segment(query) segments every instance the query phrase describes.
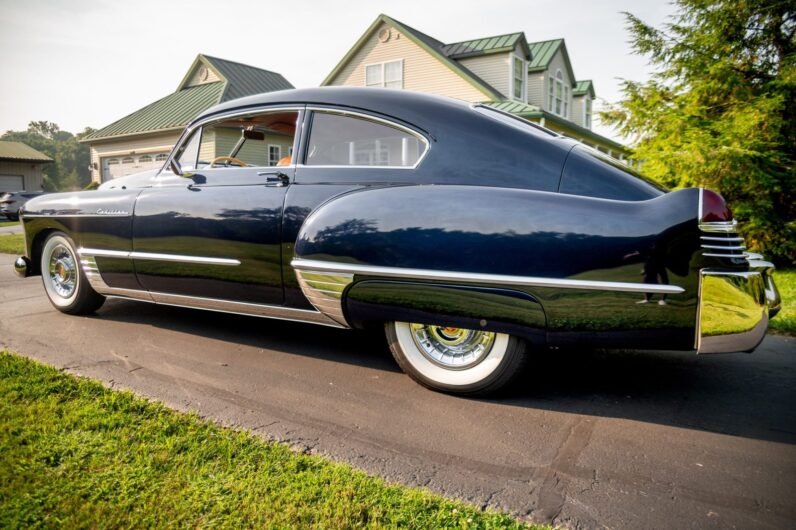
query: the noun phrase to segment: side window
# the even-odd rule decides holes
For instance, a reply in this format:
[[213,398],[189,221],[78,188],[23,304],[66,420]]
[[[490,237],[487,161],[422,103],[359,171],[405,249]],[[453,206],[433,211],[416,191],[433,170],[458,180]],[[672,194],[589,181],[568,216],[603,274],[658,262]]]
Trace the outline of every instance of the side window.
[[298,111],[282,111],[239,116],[224,119],[204,126],[199,154],[199,167],[247,167],[284,166],[292,164],[292,157],[282,155],[289,153],[293,146],[297,125]]
[[191,171],[196,169],[197,164],[196,164],[200,139],[202,130],[198,129],[193,131],[190,138],[180,147],[175,157],[175,158],[180,165],[183,171]]
[[426,149],[426,143],[418,136],[402,129],[364,118],[323,112],[314,112],[306,156],[305,165],[310,166],[371,166],[394,167],[412,167],[419,161]]

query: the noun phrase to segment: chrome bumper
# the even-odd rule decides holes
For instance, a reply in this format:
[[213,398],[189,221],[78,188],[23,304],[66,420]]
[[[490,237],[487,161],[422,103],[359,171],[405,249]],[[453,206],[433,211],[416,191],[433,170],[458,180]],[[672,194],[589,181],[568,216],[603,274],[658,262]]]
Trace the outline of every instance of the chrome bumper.
[[731,272],[708,269],[701,270],[698,317],[697,322],[696,348],[699,353],[750,352],[754,350],[763,339],[767,330],[769,318],[778,312],[781,305],[780,297],[770,273],[775,269],[772,264],[759,259],[749,259],[750,269],[745,272]]

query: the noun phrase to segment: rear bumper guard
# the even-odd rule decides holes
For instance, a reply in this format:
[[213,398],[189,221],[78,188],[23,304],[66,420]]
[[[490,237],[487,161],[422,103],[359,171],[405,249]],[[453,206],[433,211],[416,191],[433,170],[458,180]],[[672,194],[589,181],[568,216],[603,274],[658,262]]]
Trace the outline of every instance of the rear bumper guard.
[[774,268],[772,264],[759,259],[749,259],[750,266],[748,271],[740,272],[731,272],[708,269],[701,270],[700,282],[699,307],[697,320],[696,347],[698,353],[750,352],[754,350],[763,339],[767,330],[769,318],[778,312],[781,305],[780,297],[771,275]]

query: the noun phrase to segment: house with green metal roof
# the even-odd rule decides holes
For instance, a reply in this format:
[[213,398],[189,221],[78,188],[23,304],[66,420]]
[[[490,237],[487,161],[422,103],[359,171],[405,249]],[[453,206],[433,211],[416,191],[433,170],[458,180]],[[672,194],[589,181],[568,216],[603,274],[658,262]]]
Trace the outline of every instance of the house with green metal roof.
[[186,124],[206,109],[223,102],[253,94],[295,88],[281,74],[235,62],[200,54],[194,61],[174,92],[94,132],[81,140],[90,145],[92,181],[100,182],[142,171],[161,167]]
[[398,88],[435,93],[468,101],[484,103],[541,124],[564,135],[569,136],[622,160],[628,153],[627,147],[592,131],[592,104],[595,98],[594,84],[589,80],[577,80],[563,39],[529,42],[524,32],[519,32],[446,44],[386,15],[379,15],[371,25],[322,82],[322,86],[338,85]]
[[33,191],[41,191],[43,182],[43,166],[54,161],[50,157],[24,143],[11,141],[0,141],[0,192]]

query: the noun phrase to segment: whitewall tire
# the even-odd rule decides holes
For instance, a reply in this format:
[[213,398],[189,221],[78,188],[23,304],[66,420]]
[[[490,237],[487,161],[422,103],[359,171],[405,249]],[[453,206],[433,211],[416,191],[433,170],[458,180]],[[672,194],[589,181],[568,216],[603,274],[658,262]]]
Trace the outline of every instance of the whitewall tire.
[[53,306],[64,313],[75,314],[83,314],[92,313],[104,303],[105,298],[94,291],[89,284],[83,272],[79,257],[71,240],[63,232],[54,232],[46,240],[42,249],[40,263],[42,278],[46,294]]
[[483,395],[495,392],[510,383],[520,372],[525,359],[525,344],[521,339],[506,334],[451,327],[401,322],[390,322],[385,325],[387,339],[394,357],[402,369],[411,377],[426,387],[450,393]]

